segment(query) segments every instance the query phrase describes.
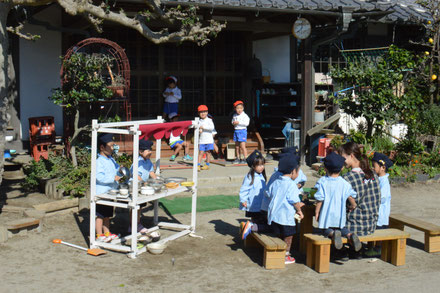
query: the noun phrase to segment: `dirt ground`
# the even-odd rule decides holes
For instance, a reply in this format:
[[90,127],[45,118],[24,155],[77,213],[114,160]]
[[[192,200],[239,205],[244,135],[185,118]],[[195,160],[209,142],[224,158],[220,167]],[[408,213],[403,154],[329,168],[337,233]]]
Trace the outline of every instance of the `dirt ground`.
[[[121,253],[111,252],[101,257],[90,256],[81,251],[69,247],[52,244],[51,239],[60,238],[66,241],[85,246],[88,227],[88,214],[71,214],[47,217],[42,233],[33,232],[13,237],[0,246],[0,273],[1,279],[0,292],[78,292],[196,292],[381,292],[435,292],[440,286],[440,253],[427,254],[423,249],[423,233],[410,229],[411,237],[408,241],[405,266],[397,267],[379,260],[372,262],[368,259],[352,260],[342,265],[330,263],[330,273],[319,274],[305,266],[303,256],[298,256],[296,264],[287,265],[285,269],[268,271],[261,267],[262,253],[247,253],[242,250],[242,243],[237,237],[239,221],[243,220],[243,213],[237,209],[198,213],[196,234],[203,236],[203,239],[186,236],[170,243],[164,254],[157,256],[145,253],[133,260]],[[424,183],[392,188],[392,212],[401,212],[440,225],[440,183]],[[127,214],[121,213],[113,220],[115,229],[122,229],[127,223]],[[185,223],[190,223],[190,214],[179,214],[173,220]],[[151,221],[152,211],[145,210],[143,221],[146,225]],[[161,219],[170,218],[161,211]],[[2,213],[0,220],[5,220],[5,213]]]

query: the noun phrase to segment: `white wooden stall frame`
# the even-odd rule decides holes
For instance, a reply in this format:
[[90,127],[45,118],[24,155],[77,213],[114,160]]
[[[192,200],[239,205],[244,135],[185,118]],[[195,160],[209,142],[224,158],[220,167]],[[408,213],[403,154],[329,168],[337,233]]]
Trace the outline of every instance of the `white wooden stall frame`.
[[[126,252],[130,258],[136,258],[136,256],[146,251],[146,247],[139,249],[137,247],[137,238],[141,235],[137,231],[137,212],[140,208],[141,204],[152,201],[154,205],[154,222],[156,226],[149,228],[150,232],[156,231],[160,228],[167,228],[180,231],[158,242],[165,243],[191,233],[195,232],[196,222],[197,190],[198,172],[197,168],[198,158],[199,122],[199,118],[195,118],[189,128],[194,128],[193,178],[194,186],[191,188],[178,186],[178,188],[160,192],[150,196],[139,195],[139,184],[138,176],[133,176],[133,186],[131,196],[125,199],[117,199],[115,195],[104,194],[96,195],[96,177],[97,141],[98,133],[105,133],[133,135],[133,174],[138,174],[139,139],[141,132],[139,129],[140,125],[166,123],[159,115],[157,119],[121,122],[100,123],[96,120],[92,121],[91,175],[90,180],[91,197],[90,200],[90,248],[97,248],[99,247],[117,251]],[[95,232],[96,204],[106,205],[116,207],[131,209],[131,235],[118,239],[114,240],[110,243],[101,242],[96,240]],[[192,192],[191,225],[186,225],[173,223],[163,222],[158,223],[158,199],[173,195],[184,191]],[[156,139],[156,174],[160,174],[161,139]],[[131,246],[122,245],[131,238]]]

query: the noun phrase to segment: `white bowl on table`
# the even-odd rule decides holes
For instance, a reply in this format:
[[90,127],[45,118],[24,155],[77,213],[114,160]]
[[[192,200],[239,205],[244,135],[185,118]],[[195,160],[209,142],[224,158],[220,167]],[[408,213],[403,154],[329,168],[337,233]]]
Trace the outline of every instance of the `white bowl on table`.
[[154,195],[155,191],[153,187],[147,186],[142,186],[140,192],[143,195]]
[[119,193],[122,195],[128,195],[129,190],[125,188],[121,188],[123,189],[119,189]]

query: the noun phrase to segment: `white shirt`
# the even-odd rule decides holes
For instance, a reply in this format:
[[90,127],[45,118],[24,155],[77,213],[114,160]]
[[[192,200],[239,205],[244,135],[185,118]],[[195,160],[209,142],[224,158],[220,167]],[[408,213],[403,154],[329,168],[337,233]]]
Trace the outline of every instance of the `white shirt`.
[[203,129],[199,137],[199,144],[213,144],[214,142],[213,136],[212,134],[214,130],[214,124],[212,120],[212,119],[207,117],[207,118],[199,120],[199,125],[203,127]]
[[169,141],[170,146],[171,145],[176,142],[181,140],[181,138],[180,134],[176,136],[173,135],[171,131]]
[[[179,101],[182,97],[181,91],[176,85],[176,87],[172,89],[167,87],[164,92],[163,95],[165,98],[165,102],[170,103],[178,103]],[[173,93],[173,95],[165,95],[168,93]]]
[[231,124],[232,123],[235,121],[236,121],[240,122],[236,125],[233,126],[237,130],[242,129],[246,129],[250,122],[250,119],[248,115],[243,111],[241,114],[234,113],[233,116]]

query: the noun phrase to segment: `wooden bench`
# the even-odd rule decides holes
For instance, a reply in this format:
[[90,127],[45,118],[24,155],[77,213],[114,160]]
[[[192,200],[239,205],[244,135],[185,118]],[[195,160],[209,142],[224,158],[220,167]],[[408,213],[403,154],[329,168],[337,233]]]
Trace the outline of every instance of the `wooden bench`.
[[270,236],[265,234],[256,233],[252,232],[252,233],[248,235],[244,242],[245,248],[251,248],[261,246],[264,248],[264,253],[263,264],[266,269],[281,269],[285,267],[285,262],[286,246],[287,246],[285,242],[279,238]]
[[[360,241],[363,242],[382,241],[381,258],[384,261],[389,262],[396,266],[400,266],[405,264],[406,239],[410,237],[410,234],[409,234],[397,229],[384,229],[382,230],[376,230],[373,234],[365,236],[359,236]],[[325,273],[329,272],[330,254],[330,250],[332,242],[330,239],[321,235],[313,234],[305,234],[304,236],[307,242],[306,265],[320,273]],[[347,238],[342,238],[343,243],[347,243]]]
[[390,228],[395,228],[403,231],[405,226],[406,226],[419,230],[423,231],[425,234],[425,251],[429,253],[434,252],[440,252],[440,226],[417,219],[406,216],[402,214],[391,214],[389,218],[389,224]]

